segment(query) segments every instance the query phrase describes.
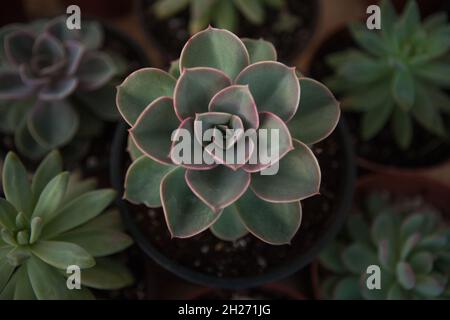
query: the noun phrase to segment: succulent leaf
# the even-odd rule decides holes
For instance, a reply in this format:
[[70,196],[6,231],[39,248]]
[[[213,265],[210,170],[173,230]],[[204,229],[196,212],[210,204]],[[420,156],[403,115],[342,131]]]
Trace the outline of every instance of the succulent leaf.
[[10,63],[18,66],[19,65],[27,62],[31,59],[32,55],[33,46],[36,38],[35,35],[30,32],[21,30],[9,33],[5,38],[4,44],[6,56]]
[[91,255],[86,250],[79,246],[69,242],[51,241],[41,241],[35,244],[31,247],[31,251],[44,262],[56,268],[66,270],[69,265],[76,265],[82,268],[90,268],[95,265],[95,261]]
[[52,152],[48,154],[38,167],[34,175],[32,182],[32,191],[34,195],[40,195],[48,183],[63,170],[62,157],[61,159],[60,153],[56,151],[52,151]]
[[277,53],[275,47],[269,42],[262,39],[256,40],[255,39],[243,38],[242,40],[248,51],[250,58],[250,64],[253,64],[257,62],[266,61],[277,61]]
[[213,234],[220,239],[227,241],[235,241],[243,237],[248,234],[248,230],[243,223],[239,215],[239,212],[234,204],[225,208],[217,221],[213,225],[210,229]]
[[134,280],[132,275],[129,270],[124,267],[123,265],[118,263],[114,260],[106,258],[96,259],[96,264],[94,267],[84,270],[83,271],[83,275],[81,281],[83,286],[87,286],[92,288],[104,290],[115,290],[123,288],[128,286],[132,284]]

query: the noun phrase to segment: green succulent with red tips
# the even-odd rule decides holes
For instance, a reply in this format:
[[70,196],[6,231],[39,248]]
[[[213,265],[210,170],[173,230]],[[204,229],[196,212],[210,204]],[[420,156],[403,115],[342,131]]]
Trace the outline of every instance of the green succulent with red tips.
[[53,20],[25,25],[8,25],[0,30],[0,130],[7,134],[14,134],[16,147],[23,154],[30,158],[37,159],[42,157],[52,149],[66,146],[75,136],[80,137],[101,127],[104,121],[117,121],[118,115],[114,107],[115,88],[111,82],[120,70],[112,57],[107,53],[100,50],[103,43],[103,31],[96,22],[83,21],[81,30],[68,30],[65,17],[58,17]]
[[[121,252],[132,244],[132,239],[123,232],[119,212],[113,209],[108,209],[116,197],[116,191],[109,189],[96,189],[96,181],[91,179],[81,180],[78,175],[62,171],[63,161],[58,151],[52,151],[40,164],[31,180],[27,171],[17,156],[11,152],[5,158],[2,174],[2,189],[6,197],[0,199],[0,300],[18,300],[93,299],[94,295],[89,288],[101,290],[116,290],[132,284],[133,278],[128,269],[122,264],[108,256]],[[81,288],[70,290],[67,283],[74,284],[68,277],[74,274],[73,266],[79,267],[79,271]]]
[[[374,193],[367,195],[361,211],[349,216],[345,231],[341,233],[336,241],[324,249],[320,255],[320,263],[326,270],[324,279],[320,283],[323,299],[374,299],[378,300],[433,299],[450,299],[450,229],[442,219],[441,213],[420,199],[413,198],[409,199],[395,200],[389,194],[381,193]],[[374,273],[368,274],[368,266],[380,266],[380,288],[371,290],[367,286],[368,277]],[[370,284],[374,284],[373,280],[369,279]]]
[[[129,151],[133,160],[125,179],[125,198],[132,203],[145,205],[152,208],[163,207],[167,224],[173,237],[184,238],[191,237],[209,228],[220,239],[234,241],[250,233],[268,243],[278,245],[289,243],[300,227],[302,213],[300,201],[319,193],[321,174],[317,160],[308,146],[326,138],[336,127],[340,114],[339,104],[325,86],[311,79],[297,76],[295,69],[276,61],[277,53],[271,44],[262,40],[240,39],[229,31],[210,27],[192,37],[185,46],[178,62],[172,65],[171,73],[151,68],[142,69],[131,74],[117,89],[117,107],[130,127]],[[202,151],[203,157],[200,162],[177,160],[178,147],[183,139],[181,132],[189,133],[188,144]],[[268,136],[257,135],[256,139],[237,134],[224,141],[218,139],[227,129],[241,129],[245,132],[252,130],[258,134],[267,128]],[[264,162],[256,150],[264,138],[267,143],[267,153],[276,155],[271,163]],[[241,146],[242,150],[240,162],[217,151],[237,150]],[[278,174],[262,175],[265,171],[279,164]],[[273,128],[279,133],[277,143],[270,143]],[[208,142],[203,141],[208,130],[213,133]]]

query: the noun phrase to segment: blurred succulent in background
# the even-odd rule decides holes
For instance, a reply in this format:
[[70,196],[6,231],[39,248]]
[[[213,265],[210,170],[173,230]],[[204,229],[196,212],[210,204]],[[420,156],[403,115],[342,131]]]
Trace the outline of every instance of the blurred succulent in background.
[[101,27],[96,22],[83,22],[82,30],[68,30],[66,24],[65,17],[59,17],[47,22],[40,21],[29,25],[10,25],[0,29],[0,130],[5,133],[14,133],[17,149],[27,157],[35,159],[43,157],[53,148],[64,146],[73,139],[76,134],[82,134],[99,126],[97,122],[116,120],[118,115],[114,107],[115,90],[111,81],[117,73],[114,60],[105,52],[98,51],[104,41]]
[[[0,198],[0,300],[19,299],[89,299],[94,297],[87,287],[98,289],[117,289],[131,284],[133,280],[131,274],[123,265],[107,257],[123,250],[131,245],[132,241],[121,229],[120,215],[115,210],[103,213],[115,198],[115,191],[108,189],[95,190],[96,184],[93,180],[81,180],[62,171],[62,160],[58,152],[54,151],[43,160],[30,183],[25,168],[14,153],[9,153],[5,159],[3,171],[3,189],[7,199]],[[69,290],[66,284],[67,266],[77,265],[81,270],[81,290]]]
[[237,27],[240,13],[244,16],[246,20],[256,25],[262,25],[266,18],[265,6],[280,10],[286,7],[286,0],[158,0],[152,8],[156,16],[160,19],[165,19],[175,15],[181,11],[189,7],[190,13],[189,30],[192,35],[206,28],[210,23],[216,27],[235,31]]
[[450,111],[450,98],[448,94],[450,87],[450,58],[449,49],[450,29],[445,12],[428,17],[422,24],[419,10],[415,1],[409,1],[402,16],[398,17],[390,1],[384,0],[382,4],[382,28],[380,32],[369,30],[362,23],[351,27],[352,38],[361,48],[335,53],[328,57],[328,63],[335,71],[335,75],[326,82],[335,92],[341,94],[344,109],[363,113],[361,123],[361,135],[364,140],[369,140],[378,135],[389,122],[394,139],[399,147],[406,149],[410,146],[413,138],[413,123],[417,123],[431,133],[446,140],[449,136],[449,129],[446,124]]
[[[299,228],[302,215],[300,201],[318,193],[321,180],[320,168],[314,155],[308,146],[324,139],[334,130],[340,116],[339,105],[330,91],[322,84],[304,77],[297,78],[296,70],[276,61],[277,55],[273,45],[263,40],[240,39],[229,31],[210,27],[192,37],[185,46],[178,63],[172,64],[170,74],[158,69],[148,68],[135,71],[118,87],[117,100],[119,111],[130,126],[129,151],[134,162],[128,170],[125,183],[125,198],[133,203],[156,207],[163,207],[169,230],[174,237],[185,238],[193,236],[209,228],[219,238],[232,241],[250,233],[266,242],[279,245],[289,243]],[[267,154],[279,154],[278,158],[272,164],[279,164],[278,174],[262,176],[261,172],[269,167],[258,158],[253,164],[248,160],[255,154],[258,141],[248,140],[242,135],[221,148],[225,149],[236,148],[243,138],[246,148],[244,161],[240,162],[210,152],[202,140],[203,134],[210,128],[217,134],[226,128],[242,129],[242,131],[268,129],[267,141],[271,140],[271,129],[279,131],[278,144],[268,144]],[[202,154],[214,158],[213,163],[204,159],[198,164],[177,162],[174,158],[176,147],[177,128],[189,131],[189,145],[202,149]],[[194,125],[201,122],[203,127]]]
[[[393,202],[387,194],[375,193],[367,196],[361,213],[351,214],[348,219],[346,229],[333,244],[328,246],[320,255],[320,263],[326,270],[325,275],[329,275],[321,282],[321,292],[325,299],[450,299],[449,273],[450,269],[450,228],[444,224],[438,212],[426,204],[420,199],[406,199],[399,202]],[[381,269],[381,290],[369,290],[366,285],[367,275],[366,271],[369,265],[378,265]]]

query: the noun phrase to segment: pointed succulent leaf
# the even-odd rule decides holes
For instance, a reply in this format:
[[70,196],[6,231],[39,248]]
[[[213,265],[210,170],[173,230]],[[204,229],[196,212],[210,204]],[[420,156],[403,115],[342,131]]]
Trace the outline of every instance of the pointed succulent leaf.
[[392,0],[382,0],[381,5],[381,12],[383,12],[382,16],[381,14],[382,32],[387,36],[391,36],[397,19],[397,15],[394,7],[391,1]]
[[216,94],[211,100],[208,108],[210,112],[224,112],[238,116],[242,121],[246,130],[250,128],[257,129],[259,126],[259,116],[255,101],[249,90],[248,86],[233,85],[226,88]]
[[90,91],[98,89],[103,86],[112,79],[116,72],[114,64],[110,57],[106,53],[100,52],[90,52],[90,53],[83,55],[77,70],[76,74],[79,81],[79,88],[82,90]]
[[193,117],[198,113],[204,113],[208,111],[208,106],[212,97],[221,90],[231,85],[231,80],[222,72],[216,69],[201,67],[198,68],[184,69],[176,84],[174,92],[174,103],[176,114],[181,121],[189,117]]
[[191,237],[209,228],[218,218],[220,214],[213,211],[192,193],[185,181],[185,170],[180,167],[166,174],[161,184],[161,199],[167,224],[172,237],[183,238]]
[[[256,146],[264,146],[265,157],[266,159],[261,158],[259,153],[253,153],[250,163],[245,165],[244,169],[249,172],[258,172],[271,166],[276,163],[292,150],[294,149],[294,146],[292,138],[288,128],[281,118],[270,112],[261,112],[259,121],[260,125],[257,137],[258,141],[254,141]],[[278,134],[278,140],[276,138]],[[260,151],[261,147],[258,148]]]
[[172,61],[169,70],[169,74],[171,75],[176,79],[178,79],[180,77],[181,73],[179,64],[179,60],[174,60],[176,61]]
[[14,300],[36,300],[36,296],[35,295],[27,272],[27,268],[26,265],[22,265],[16,272],[18,273],[17,279],[15,285],[14,296]]
[[263,23],[265,19],[265,13],[264,9],[263,4],[260,0],[232,0],[241,13],[251,22],[254,24],[259,25]]
[[90,220],[84,224],[75,229],[79,232],[84,231],[103,230],[107,229],[108,230],[113,230],[122,231],[123,227],[121,218],[120,214],[118,210],[111,209],[100,215]]
[[96,188],[97,184],[96,180],[94,178],[90,178],[82,180],[78,172],[71,174],[65,197],[64,198],[63,203],[68,203],[85,193],[92,191]]
[[399,262],[396,267],[396,272],[397,278],[402,287],[407,290],[414,288],[416,280],[416,277],[412,268],[411,265],[405,262]]
[[163,19],[167,18],[176,14],[187,7],[190,1],[191,0],[160,0],[156,1],[153,7],[153,11],[156,15],[158,18]]
[[[259,198],[249,189],[235,204],[243,223],[252,234],[263,241],[275,245],[280,245],[289,244],[299,228],[301,223],[302,213],[300,202],[290,203],[284,203],[276,204],[267,202]],[[256,211],[258,214],[254,215]]]
[[387,239],[393,241],[396,236],[395,224],[394,219],[391,215],[391,213],[380,213],[375,219],[372,225],[371,232],[372,238],[374,243],[377,244],[381,241]]
[[248,231],[241,219],[235,205],[231,205],[224,209],[220,217],[214,224],[210,229],[211,231],[216,237],[225,241],[235,241],[243,237],[248,234]]
[[289,123],[288,126],[293,137],[307,144],[313,144],[319,142],[329,136],[335,128],[340,118],[340,110],[339,103],[327,87],[320,83],[312,79],[302,77],[299,81],[302,92],[298,109],[295,115]]
[[328,245],[321,251],[319,256],[319,260],[322,266],[329,270],[333,271],[334,273],[341,274],[347,272],[347,268],[343,263],[341,253],[342,249],[342,245],[336,242],[333,242]]
[[[48,75],[62,68],[65,64],[65,53],[63,45],[54,37],[47,33],[42,33],[37,37],[32,49],[33,57],[34,59],[31,60],[31,64],[33,68],[39,70],[40,75]],[[41,59],[41,57],[45,57],[45,59]]]
[[67,64],[68,62],[66,73],[70,76],[75,74],[78,69],[80,65],[81,60],[85,52],[85,48],[82,44],[75,41],[69,41],[64,44],[67,56]]
[[54,238],[55,241],[58,241],[75,244],[87,251],[92,257],[103,257],[117,253],[129,247],[133,242],[129,236],[120,231],[112,230],[104,230],[80,231],[76,230],[62,234]]
[[253,64],[257,62],[266,61],[277,61],[277,52],[273,44],[269,42],[262,39],[257,40],[253,39],[243,38],[242,41],[246,47],[250,57],[250,63]]
[[250,65],[241,72],[236,79],[236,83],[242,85],[248,85],[251,92],[256,102],[259,111],[265,111],[274,113],[286,122],[290,120],[296,113],[300,100],[300,85],[294,68],[290,68],[278,62],[270,61],[265,61]]
[[144,68],[134,72],[126,78],[122,84],[118,87],[116,100],[119,111],[128,124],[133,125],[139,116],[146,107],[157,99],[164,96],[172,96],[176,82],[176,79],[166,72],[152,68]]
[[96,265],[91,268],[83,270],[83,275],[81,279],[81,285],[96,289],[105,290],[116,290],[121,288],[126,287],[132,284],[134,280],[132,275],[129,270],[115,260],[106,258],[100,258],[96,260]]
[[138,149],[133,140],[131,136],[132,135],[128,135],[127,144],[127,150],[133,162],[135,161],[142,156],[143,156],[143,153]]
[[361,299],[360,286],[360,280],[358,276],[351,276],[344,278],[337,283],[334,289],[333,294],[333,299],[338,300],[355,300]]
[[415,86],[413,77],[410,71],[406,69],[402,69],[395,74],[392,84],[392,92],[396,102],[402,109],[406,111],[411,109],[414,104],[416,94],[415,91]]
[[185,180],[192,192],[215,212],[217,212],[237,201],[246,191],[250,183],[250,174],[242,170],[235,171],[225,166],[222,165],[206,171],[190,170],[186,170]]
[[66,270],[69,265],[76,265],[83,269],[92,267],[95,265],[95,261],[91,255],[83,248],[75,244],[66,242],[52,241],[40,241],[31,247],[32,253],[48,264],[56,268]]
[[433,269],[434,257],[428,252],[424,251],[420,252],[421,251],[413,253],[409,259],[410,264],[412,268],[416,274],[429,274],[432,270]]
[[[4,289],[7,284],[8,284],[15,269],[16,268],[9,263],[8,262],[6,258],[6,254],[10,249],[9,247],[6,251],[6,249],[0,248],[0,259],[1,257],[0,264],[0,294]],[[4,256],[3,257],[3,252],[5,252]]]
[[239,73],[243,69],[249,64],[249,56],[244,44],[235,34],[223,29],[216,29],[211,27],[194,35],[186,44],[182,51],[180,59],[180,71],[185,68],[204,67],[214,68],[222,71],[233,80]]
[[12,204],[6,200],[1,198],[0,199],[0,227],[6,228],[7,229],[13,232],[16,228],[16,222],[15,224],[17,214],[18,214],[16,210]]
[[157,99],[149,105],[139,117],[130,131],[132,137],[137,146],[143,153],[159,163],[167,164],[171,164],[170,155],[172,134],[179,126],[179,120],[175,115],[172,98],[166,97],[162,97]]
[[97,49],[101,47],[104,41],[104,31],[102,30],[102,26],[99,22],[95,21],[84,21],[83,24],[83,29],[82,27],[78,36],[80,42],[85,45],[88,50],[93,50]]
[[57,151],[53,151],[46,156],[46,157],[40,164],[33,177],[32,182],[32,191],[35,197],[38,197],[50,181],[57,175],[62,172],[63,168],[61,154]]
[[212,14],[213,25],[221,29],[226,29],[234,32],[237,28],[239,17],[236,11],[236,9],[232,1],[217,1]]
[[9,280],[4,287],[2,291],[0,291],[0,300],[13,300],[14,298],[15,285],[17,280],[18,274],[14,273],[13,273]]
[[365,50],[372,54],[376,56],[382,56],[387,50],[385,45],[380,35],[374,32],[367,32],[367,28],[365,24],[360,23],[356,23],[351,26],[350,30],[352,34],[353,38],[357,43],[360,46]]
[[391,122],[392,130],[393,131],[395,140],[399,146],[403,149],[407,149],[411,144],[413,137],[413,126],[411,116],[406,112],[399,108],[396,108],[393,114],[393,117]]
[[342,253],[342,259],[343,263],[346,267],[349,270],[356,275],[360,275],[364,273],[368,266],[375,264],[377,262],[377,258],[373,252],[372,252],[371,248],[363,244],[355,243],[344,249]]
[[45,187],[39,197],[31,218],[40,217],[45,221],[49,222],[55,217],[59,208],[61,204],[66,191],[69,180],[69,172],[63,172],[54,177]]
[[59,100],[66,98],[74,92],[78,85],[78,79],[69,77],[69,78],[62,79],[55,83],[52,83],[47,85],[39,91],[39,96],[38,94],[39,99],[46,101]]
[[80,290],[70,290],[67,288],[66,281],[57,269],[55,269],[37,258],[31,257],[27,263],[27,267],[28,275],[36,297],[41,300],[54,300],[63,299],[61,300],[74,299],[78,300],[83,299],[92,299],[95,297],[85,287]]
[[420,20],[421,20],[419,8],[416,1],[409,0],[404,10],[401,18],[397,26],[399,28],[395,31],[402,33],[400,34],[407,34],[416,29],[420,24]]
[[83,194],[68,203],[55,213],[54,219],[46,223],[43,233],[45,238],[49,239],[63,232],[70,230],[83,224],[97,216],[107,208],[114,199],[116,195],[115,191],[108,189],[100,189]]
[[24,155],[31,159],[36,160],[40,159],[46,155],[50,150],[50,148],[45,147],[39,144],[31,134],[26,121],[22,121],[18,126],[15,131],[14,138],[14,142],[16,146],[19,153]]
[[31,134],[36,141],[43,146],[50,149],[59,147],[64,145],[73,138],[79,126],[79,117],[70,104],[65,100],[60,100],[56,101],[39,101],[34,107],[28,118],[28,128]]
[[387,101],[379,107],[371,109],[364,113],[361,125],[361,135],[364,140],[368,141],[374,137],[384,128],[390,117],[394,108],[394,104],[390,101]]
[[392,272],[394,272],[396,266],[397,256],[396,248],[394,246],[393,242],[386,239],[378,242],[378,258],[384,268]]
[[298,140],[294,140],[294,150],[291,151],[278,162],[279,166],[278,171],[272,175],[265,175],[264,172],[252,174],[251,188],[257,196],[266,201],[277,203],[293,202],[302,200],[306,198],[310,197],[319,193],[321,178],[320,168],[316,158],[311,150],[304,144]]
[[34,34],[30,32],[23,30],[18,30],[8,34],[4,40],[4,48],[8,61],[12,64],[18,66],[24,63],[28,63],[31,59],[33,46],[36,38]]
[[125,192],[124,197],[129,201],[135,204],[145,204],[147,207],[154,208],[162,206],[160,198],[160,190],[159,186],[163,178],[167,173],[175,168],[174,166],[161,164],[145,156],[141,156],[130,166],[127,172],[125,180]]
[[30,224],[31,228],[30,227],[31,232],[29,240],[29,243],[32,244],[36,242],[37,242],[40,237],[41,236],[44,224],[42,218],[40,217],[36,217],[32,219]]
[[389,288],[389,290],[386,298],[389,300],[406,300],[408,297],[406,290],[403,289],[399,284],[395,283]]
[[14,206],[16,210],[21,212],[30,217],[33,209],[33,198],[30,184],[28,180],[27,173],[25,168],[17,156],[13,152],[9,152],[5,159],[2,172],[3,176],[2,180],[3,184],[3,191],[6,197],[6,200]]
[[400,258],[404,260],[407,259],[410,254],[416,249],[416,247],[422,238],[420,234],[416,233],[407,238],[404,242],[401,249],[400,254]]
[[418,293],[426,297],[431,298],[436,298],[444,292],[445,288],[445,282],[437,276],[433,275],[427,275],[423,276],[418,276],[414,290]]
[[34,88],[25,84],[22,79],[19,72],[15,70],[0,70],[0,99],[23,99],[27,97],[33,93]]

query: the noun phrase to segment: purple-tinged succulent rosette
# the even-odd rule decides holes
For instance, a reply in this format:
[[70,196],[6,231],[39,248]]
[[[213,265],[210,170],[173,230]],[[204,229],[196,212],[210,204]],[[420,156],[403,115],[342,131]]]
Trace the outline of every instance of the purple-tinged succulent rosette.
[[103,31],[96,22],[83,22],[80,30],[68,30],[65,17],[59,17],[49,21],[42,21],[28,25],[8,25],[0,30],[0,130],[5,133],[15,135],[15,143],[20,152],[31,158],[40,158],[53,148],[62,147],[72,140],[84,124],[94,127],[98,126],[93,118],[108,121],[117,119],[117,113],[114,108],[114,85],[108,85],[118,71],[111,56],[99,50],[103,44]]
[[[318,194],[321,180],[320,168],[316,158],[308,146],[324,139],[336,128],[340,115],[339,103],[325,86],[312,79],[297,76],[295,69],[278,62],[275,47],[263,40],[240,39],[229,31],[210,27],[192,37],[185,46],[178,61],[168,73],[158,69],[146,68],[134,72],[118,87],[117,106],[124,119],[130,126],[129,150],[133,161],[125,178],[125,199],[136,204],[144,204],[150,208],[163,207],[167,225],[173,237],[184,238],[191,237],[209,228],[220,239],[234,241],[249,233],[270,244],[279,245],[289,243],[300,227],[302,215],[301,200]],[[194,159],[197,153],[186,154],[178,147],[185,142],[186,132],[193,150],[201,150],[201,163]],[[273,155],[268,163],[258,150],[263,145],[265,154]],[[193,161],[179,161],[180,153],[183,157]],[[276,167],[275,173],[264,174]],[[246,132],[255,132],[251,138]],[[209,139],[204,139],[209,131]]]

